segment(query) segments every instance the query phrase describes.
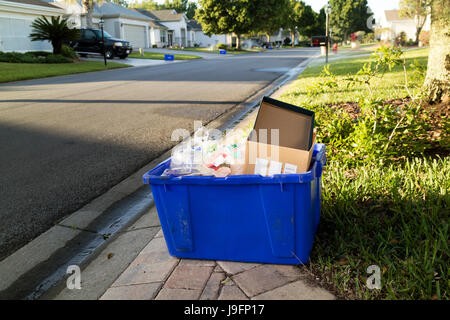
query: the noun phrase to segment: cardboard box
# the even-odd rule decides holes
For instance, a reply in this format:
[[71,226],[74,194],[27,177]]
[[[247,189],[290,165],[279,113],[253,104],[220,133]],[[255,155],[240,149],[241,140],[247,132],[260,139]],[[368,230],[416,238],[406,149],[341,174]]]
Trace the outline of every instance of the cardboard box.
[[247,174],[259,174],[263,175],[303,173],[308,171],[310,166],[315,141],[314,122],[314,112],[273,99],[264,97],[261,103],[259,111],[255,122],[254,129],[246,145],[245,160],[244,164],[232,166],[232,175]]

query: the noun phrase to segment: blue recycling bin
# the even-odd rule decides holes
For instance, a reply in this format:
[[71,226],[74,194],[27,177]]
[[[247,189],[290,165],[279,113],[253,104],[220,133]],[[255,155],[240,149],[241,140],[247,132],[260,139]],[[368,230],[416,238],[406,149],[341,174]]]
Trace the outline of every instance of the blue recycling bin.
[[169,253],[173,256],[183,258],[281,264],[304,264],[308,262],[320,216],[321,182],[322,171],[326,161],[326,149],[324,144],[315,144],[309,172],[298,174],[284,174],[267,177],[255,175],[239,175],[220,178],[209,176],[193,176],[171,177],[161,175],[170,165],[170,158],[142,176],[145,183],[150,185]]
[[164,57],[165,61],[174,61],[174,55],[169,54],[165,54]]

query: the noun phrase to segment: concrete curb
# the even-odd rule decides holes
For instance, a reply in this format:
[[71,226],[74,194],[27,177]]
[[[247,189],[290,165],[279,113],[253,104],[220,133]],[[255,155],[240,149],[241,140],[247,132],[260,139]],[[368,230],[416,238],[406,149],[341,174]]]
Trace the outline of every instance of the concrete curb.
[[[142,175],[163,161],[170,157],[172,148],[170,149],[103,194],[73,213],[59,221],[56,225],[27,244],[0,262],[0,299],[37,299],[47,290],[63,279],[66,274],[67,266],[75,264],[81,266],[86,265],[95,258],[98,253],[114,240],[120,232],[130,226],[154,205],[152,196],[148,195],[148,186],[142,186]],[[226,112],[210,122],[204,127],[222,130],[233,128],[255,110],[264,95],[271,95],[276,91],[281,94],[280,88],[296,78],[316,56],[312,56],[301,63],[286,74],[282,75],[267,86],[258,91],[243,102],[237,105],[230,111]],[[119,214],[123,210],[128,210],[132,212],[124,217]],[[43,267],[52,269],[46,274],[41,273]]]

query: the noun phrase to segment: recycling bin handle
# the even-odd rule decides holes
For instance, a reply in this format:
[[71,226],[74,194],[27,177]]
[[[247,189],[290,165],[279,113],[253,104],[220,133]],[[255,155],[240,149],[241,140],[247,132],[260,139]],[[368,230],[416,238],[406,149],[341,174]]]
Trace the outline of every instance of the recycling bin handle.
[[319,177],[321,176],[323,169],[323,168],[326,164],[327,161],[326,156],[326,149],[325,145],[322,145],[322,147],[318,152],[316,156],[316,176]]

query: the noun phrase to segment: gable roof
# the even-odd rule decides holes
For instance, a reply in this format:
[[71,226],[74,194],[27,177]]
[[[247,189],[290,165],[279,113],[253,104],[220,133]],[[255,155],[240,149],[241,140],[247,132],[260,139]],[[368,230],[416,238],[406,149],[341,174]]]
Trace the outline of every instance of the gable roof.
[[385,10],[384,13],[385,11],[386,20],[389,21],[410,20],[411,20],[410,18],[406,17],[400,17],[399,10]]
[[157,19],[163,22],[177,21],[181,20],[184,15],[183,13],[176,13],[176,11],[172,9],[169,9],[165,10],[153,10],[149,12]]
[[5,1],[18,3],[22,4],[26,4],[40,6],[47,7],[55,9],[59,9],[61,8],[57,6],[47,2],[40,0],[3,0]]
[[168,28],[159,22],[158,23],[158,18],[155,16],[149,11],[145,9],[135,8],[132,9],[146,16],[149,18],[150,18],[150,23],[151,27],[156,28],[168,30]]
[[105,1],[100,6],[95,3],[94,8],[93,14],[97,16],[110,17],[124,17],[128,18],[148,21],[149,19],[148,17],[136,11],[128,9],[122,6],[115,4],[111,2]]
[[192,19],[193,20],[188,20],[187,25],[187,29],[189,30],[202,31],[202,27],[197,21]]

